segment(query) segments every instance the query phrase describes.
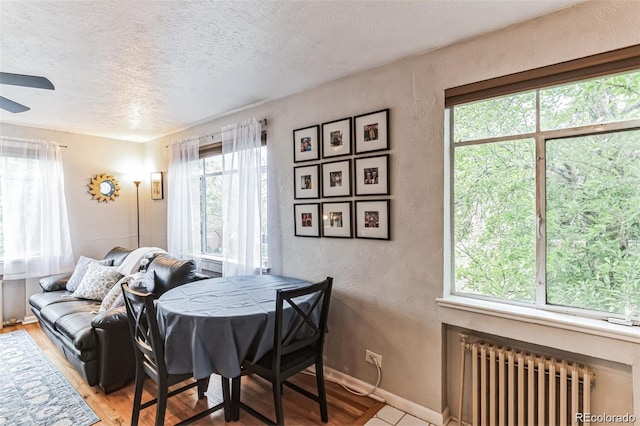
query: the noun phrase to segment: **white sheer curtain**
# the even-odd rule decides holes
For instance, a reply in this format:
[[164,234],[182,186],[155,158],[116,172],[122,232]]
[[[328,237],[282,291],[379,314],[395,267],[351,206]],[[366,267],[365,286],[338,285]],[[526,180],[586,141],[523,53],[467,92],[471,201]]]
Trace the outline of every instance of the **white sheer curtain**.
[[200,207],[199,144],[197,137],[192,139],[175,142],[169,145],[168,192],[167,198],[168,204],[168,252],[178,258],[195,260],[199,271],[201,263]]
[[253,119],[241,123],[228,126],[222,129],[223,173],[223,276],[229,276],[262,273],[261,264],[262,203],[261,170],[261,125]]
[[69,228],[64,187],[64,178],[60,147],[57,143],[48,141],[23,140],[0,137],[0,168],[2,221],[4,252],[4,279],[19,279],[39,277],[73,270],[74,263]]

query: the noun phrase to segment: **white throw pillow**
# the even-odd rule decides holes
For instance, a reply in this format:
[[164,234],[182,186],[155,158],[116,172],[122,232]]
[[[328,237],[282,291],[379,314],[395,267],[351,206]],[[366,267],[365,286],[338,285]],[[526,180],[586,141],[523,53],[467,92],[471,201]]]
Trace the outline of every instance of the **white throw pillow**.
[[102,301],[99,313],[101,313],[107,310],[123,305],[124,301],[121,286],[123,282],[127,282],[131,279],[131,274],[120,279],[109,291],[105,296]]
[[73,273],[70,278],[66,285],[67,291],[73,292],[77,289],[85,274],[90,263],[94,262],[106,266],[111,266],[113,263],[113,259],[106,259],[100,260],[94,259],[87,257],[81,256],[78,261]]
[[105,311],[119,307],[124,305],[124,297],[122,291],[122,283],[128,283],[129,287],[137,291],[152,291],[154,286],[155,273],[153,270],[145,273],[138,272],[124,277],[115,284],[103,299],[99,312],[101,313]]
[[72,295],[74,297],[101,301],[118,281],[122,278],[122,274],[117,271],[116,267],[108,266],[103,266],[96,262],[91,262],[88,267],[86,272],[79,285]]

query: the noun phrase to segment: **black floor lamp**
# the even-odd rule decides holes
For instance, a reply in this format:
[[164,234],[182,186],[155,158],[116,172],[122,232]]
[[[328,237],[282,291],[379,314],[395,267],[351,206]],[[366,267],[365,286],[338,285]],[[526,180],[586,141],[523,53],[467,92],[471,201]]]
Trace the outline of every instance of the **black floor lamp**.
[[139,186],[141,182],[142,181],[134,181],[133,183],[135,184],[136,188],[136,203],[137,223],[137,246],[139,249],[140,245],[140,222],[139,201]]

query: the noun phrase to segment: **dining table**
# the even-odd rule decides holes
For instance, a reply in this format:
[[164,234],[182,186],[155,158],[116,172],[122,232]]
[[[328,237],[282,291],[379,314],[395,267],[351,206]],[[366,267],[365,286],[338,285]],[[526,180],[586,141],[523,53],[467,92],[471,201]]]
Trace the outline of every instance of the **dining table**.
[[[306,287],[313,283],[302,279],[276,275],[244,275],[231,277],[212,278],[192,282],[174,288],[161,295],[156,306],[159,330],[164,341],[165,363],[169,374],[192,373],[195,379],[204,379],[216,374],[228,379],[239,378],[243,362],[256,362],[273,348],[277,291]],[[225,417],[228,422],[231,418],[225,407]],[[223,395],[226,399],[229,393],[223,387]]]

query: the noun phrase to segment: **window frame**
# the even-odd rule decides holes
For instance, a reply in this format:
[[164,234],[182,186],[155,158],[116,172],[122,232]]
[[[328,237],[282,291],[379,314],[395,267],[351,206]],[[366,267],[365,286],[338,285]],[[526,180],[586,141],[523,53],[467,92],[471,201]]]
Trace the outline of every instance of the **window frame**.
[[[554,314],[562,314],[585,319],[610,320],[621,320],[626,318],[621,314],[547,303],[546,262],[547,247],[546,234],[546,141],[611,133],[615,132],[640,130],[640,119],[627,120],[610,123],[583,125],[570,128],[547,130],[541,130],[540,121],[540,89],[628,71],[640,72],[640,57],[636,57],[622,62],[626,65],[621,69],[617,69],[614,63],[600,63],[597,68],[609,70],[596,75],[589,74],[588,69],[582,70],[576,69],[572,71],[574,78],[568,80],[563,75],[555,79],[552,73],[544,78],[548,83],[519,90],[512,90],[513,84],[505,89],[498,87],[487,92],[487,85],[490,81],[494,83],[506,78],[514,79],[512,75],[477,83],[481,87],[480,91],[468,90],[472,85],[460,86],[469,92],[465,95],[460,91],[447,90],[445,96],[451,95],[456,97],[447,98],[445,102],[444,138],[445,142],[445,222],[444,297],[437,300],[442,306],[456,307],[474,312],[475,309],[463,306],[477,300],[478,305],[493,306],[505,306],[505,312],[532,311],[544,311]],[[479,294],[456,292],[455,207],[455,149],[473,145],[514,140],[526,139],[533,139],[535,144],[535,206],[536,228],[535,251],[535,301],[531,303],[497,298]],[[536,113],[535,131],[521,134],[485,138],[455,142],[454,126],[455,122],[454,106],[530,91],[535,91]],[[620,51],[640,53],[640,46],[634,46],[630,48],[598,55],[604,58],[611,54],[619,60]],[[582,63],[586,60],[593,61],[595,57],[583,58]],[[639,325],[636,312],[634,326]],[[629,69],[629,63],[635,66]],[[488,92],[492,96],[485,96]]]

